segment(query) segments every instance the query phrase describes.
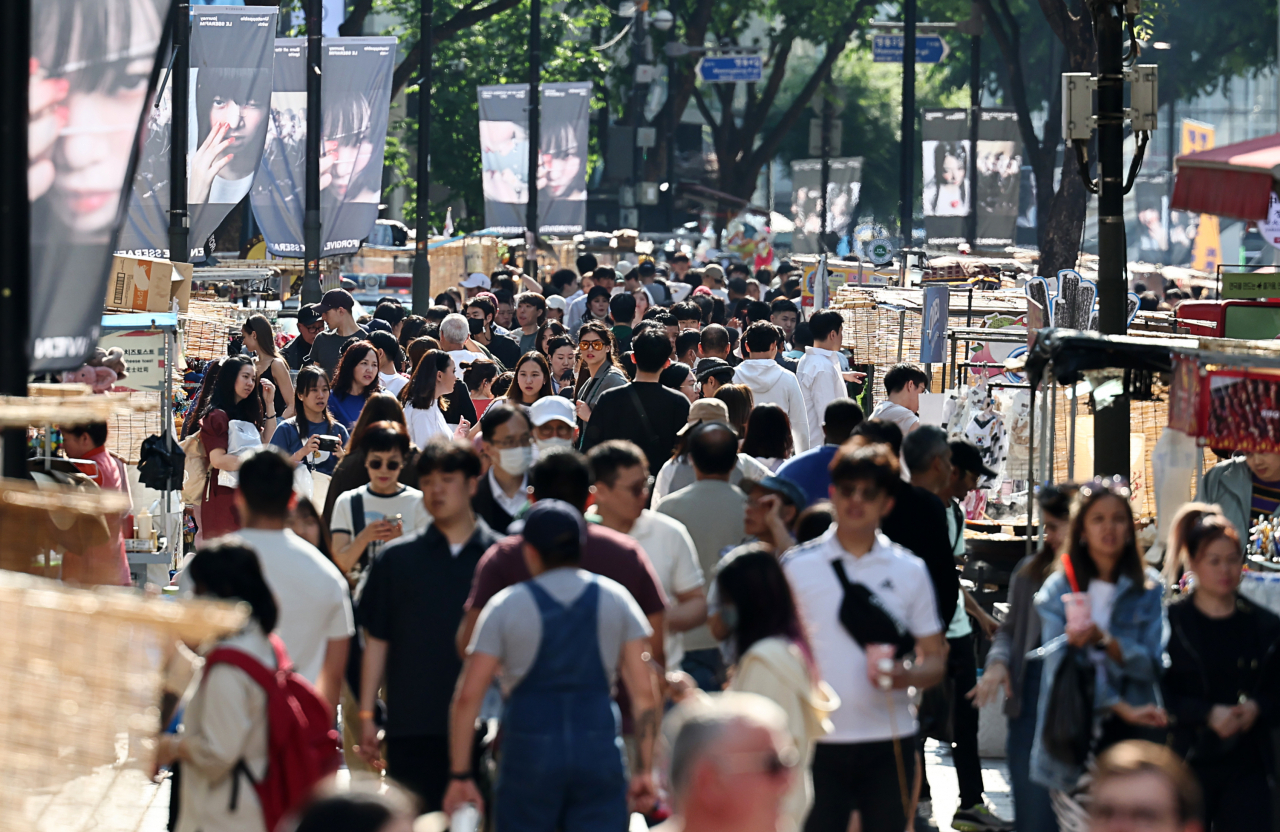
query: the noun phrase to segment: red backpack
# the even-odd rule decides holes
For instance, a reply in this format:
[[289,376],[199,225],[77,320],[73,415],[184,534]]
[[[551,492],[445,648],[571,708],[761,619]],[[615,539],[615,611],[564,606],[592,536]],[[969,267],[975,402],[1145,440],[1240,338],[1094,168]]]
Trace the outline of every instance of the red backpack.
[[278,670],[272,670],[241,650],[226,647],[214,649],[205,659],[205,676],[215,664],[223,663],[236,667],[247,674],[267,692],[268,762],[262,780],[255,780],[242,759],[235,766],[230,809],[235,810],[241,774],[248,779],[258,794],[267,830],[274,830],[281,818],[302,805],[319,782],[338,770],[341,759],[341,741],[334,727],[334,716],[328,704],[305,678],[295,672],[282,642],[274,633],[268,636],[274,649]]

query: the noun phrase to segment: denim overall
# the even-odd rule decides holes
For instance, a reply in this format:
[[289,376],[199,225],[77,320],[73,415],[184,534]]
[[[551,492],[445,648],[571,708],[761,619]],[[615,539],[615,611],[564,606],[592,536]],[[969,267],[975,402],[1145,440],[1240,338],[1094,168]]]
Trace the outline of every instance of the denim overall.
[[569,607],[561,605],[533,580],[527,582],[541,615],[542,633],[538,654],[530,671],[511,693],[504,712],[502,746],[495,800],[495,832],[624,832],[628,823],[624,754],[611,697],[611,686],[601,662],[597,631],[600,588],[595,578]]

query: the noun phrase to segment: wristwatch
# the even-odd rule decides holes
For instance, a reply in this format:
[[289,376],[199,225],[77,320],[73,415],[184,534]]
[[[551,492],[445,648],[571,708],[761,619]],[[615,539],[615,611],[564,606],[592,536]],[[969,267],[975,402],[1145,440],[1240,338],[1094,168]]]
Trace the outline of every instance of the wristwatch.
[[462,781],[473,780],[472,772],[468,771],[466,772],[450,772],[449,777],[450,781]]

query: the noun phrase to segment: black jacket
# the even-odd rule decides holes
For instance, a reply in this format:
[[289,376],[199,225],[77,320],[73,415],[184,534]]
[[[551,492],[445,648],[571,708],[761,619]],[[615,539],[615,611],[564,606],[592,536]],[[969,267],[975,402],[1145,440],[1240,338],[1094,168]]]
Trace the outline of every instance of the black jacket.
[[[1236,645],[1215,643],[1210,645],[1202,626],[1203,616],[1195,610],[1191,594],[1168,606],[1170,634],[1166,651],[1168,663],[1162,681],[1162,691],[1171,720],[1170,731],[1173,748],[1190,762],[1211,762],[1229,754],[1236,743],[1232,737],[1222,741],[1207,725],[1208,716],[1214,704],[1233,704],[1212,702],[1208,672],[1202,658],[1205,649],[1230,650]],[[1246,681],[1244,687],[1259,706],[1259,716],[1251,731],[1269,772],[1274,772],[1269,731],[1277,716],[1277,698],[1280,694],[1280,667],[1276,655],[1280,640],[1280,617],[1241,596],[1237,598],[1237,613],[1256,630],[1264,656],[1256,668],[1242,668]]]
[[922,559],[929,571],[942,628],[945,633],[955,613],[959,594],[959,574],[949,538],[945,509],[940,499],[925,488],[904,483],[899,487],[892,512],[882,520],[881,531],[892,541],[908,549]]
[[483,519],[496,533],[503,535],[513,520],[513,516],[507,513],[498,502],[494,499],[492,491],[490,477],[486,474],[480,477],[476,493],[472,500],[472,506],[477,516]]

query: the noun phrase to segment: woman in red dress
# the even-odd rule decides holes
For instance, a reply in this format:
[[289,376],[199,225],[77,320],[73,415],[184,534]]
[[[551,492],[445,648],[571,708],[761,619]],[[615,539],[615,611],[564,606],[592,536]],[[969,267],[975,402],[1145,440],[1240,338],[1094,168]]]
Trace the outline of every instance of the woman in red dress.
[[201,538],[206,541],[238,530],[242,526],[233,505],[234,488],[218,485],[218,470],[235,471],[240,468],[241,458],[228,453],[229,423],[232,419],[248,422],[256,426],[262,436],[263,445],[269,442],[277,424],[277,415],[274,411],[275,385],[266,377],[258,379],[252,358],[236,356],[226,359],[218,375],[215,388],[200,422],[201,441],[210,461],[209,477],[201,504]]

